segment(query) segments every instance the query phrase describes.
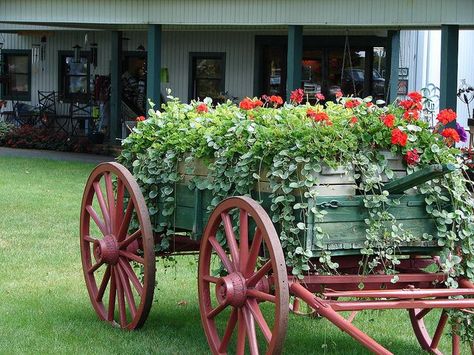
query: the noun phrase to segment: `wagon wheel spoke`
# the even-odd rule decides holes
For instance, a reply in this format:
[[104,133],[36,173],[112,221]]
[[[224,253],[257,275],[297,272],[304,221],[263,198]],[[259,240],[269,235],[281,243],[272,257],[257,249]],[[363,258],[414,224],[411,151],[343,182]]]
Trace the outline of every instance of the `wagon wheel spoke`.
[[119,249],[124,249],[134,241],[141,237],[142,234],[140,229],[130,235],[126,237],[123,241],[119,242]]
[[105,272],[102,280],[97,294],[96,299],[97,302],[101,302],[108,284],[111,276],[111,267],[112,266],[108,265]]
[[243,318],[243,316],[242,309],[238,309],[238,325],[237,342],[237,346],[236,353],[239,355],[243,355],[245,351],[245,341],[246,329],[245,322]]
[[99,217],[97,213],[92,206],[93,205],[89,205],[85,207],[90,216],[94,221],[97,226],[103,235],[104,236],[108,234],[108,231],[106,226],[102,220]]
[[132,318],[134,318],[136,314],[137,309],[128,278],[126,276],[120,266],[117,266],[118,273],[120,278],[123,289],[124,294],[128,304]]
[[110,217],[108,209],[106,205],[106,204],[99,181],[94,181],[93,186],[100,209],[101,210],[104,221],[104,226],[107,232],[107,234],[111,234],[110,225]]
[[222,353],[227,352],[228,345],[234,330],[237,323],[238,315],[238,310],[237,308],[233,308],[231,314],[227,323],[227,325],[219,347],[219,352]]
[[260,230],[257,226],[254,236],[252,244],[249,251],[249,255],[248,258],[244,272],[244,276],[248,277],[253,271],[255,269],[259,253],[263,238]]
[[123,286],[121,282],[119,272],[117,268],[115,268],[115,270],[114,274],[117,287],[118,309],[119,313],[120,327],[125,328],[127,324],[126,311],[126,307],[124,297],[124,293]]
[[254,319],[251,314],[247,308],[248,307],[242,307],[242,312],[243,318],[245,322],[245,326],[248,340],[251,355],[257,355],[259,354],[257,338]]
[[249,256],[248,223],[248,213],[244,210],[240,210],[239,216],[239,220],[240,224],[239,227],[240,249],[240,271],[245,272],[246,267]]
[[111,268],[111,274],[110,279],[111,277],[110,287],[109,298],[108,311],[107,320],[111,322],[114,320],[115,307],[116,293],[116,289],[115,272],[114,268]]
[[133,201],[129,200],[126,210],[117,233],[117,239],[119,242],[123,240],[126,236],[126,234],[129,228],[133,213],[134,209]]
[[234,268],[238,268],[239,264],[239,255],[237,243],[235,235],[233,230],[231,216],[226,212],[222,212],[221,216],[224,226],[227,243],[228,246],[230,251]]
[[218,282],[218,278],[213,276],[208,275],[204,275],[206,276],[203,276],[203,280],[207,282],[216,284]]
[[250,297],[252,297],[260,301],[267,301],[272,303],[276,303],[275,302],[276,297],[275,296],[259,290],[255,289],[248,289],[247,291],[247,295]]
[[270,342],[272,335],[271,331],[255,299],[251,299],[247,300],[247,305],[263,334],[268,344]]
[[209,319],[213,319],[214,318],[224,310],[228,305],[224,303],[221,304],[213,309],[207,314],[207,318]]
[[442,335],[448,319],[448,315],[444,310],[441,315],[436,329],[432,339],[431,345],[431,349],[437,349],[440,340]]
[[109,216],[110,220],[109,221],[109,232],[112,233],[117,229],[115,223],[116,212],[115,207],[116,209],[115,202],[115,197],[114,193],[112,180],[110,172],[106,172],[104,175],[106,191]]
[[233,272],[234,270],[233,264],[231,262],[228,258],[227,255],[224,250],[215,237],[212,237],[208,239],[213,248],[216,253],[228,272]]
[[258,281],[260,281],[272,268],[272,261],[268,260],[260,269],[247,279],[246,283],[247,287],[251,287],[256,285]]
[[[84,276],[92,305],[100,319],[105,320],[122,328],[135,329],[141,327],[146,319],[152,304],[155,281],[155,260],[153,232],[145,200],[137,183],[129,171],[118,163],[104,163],[97,166],[92,172],[87,182],[82,201],[80,226],[81,256]],[[91,236],[97,225],[102,235],[98,238]],[[138,225],[133,232],[129,232],[132,220]],[[139,268],[134,268],[135,263],[139,264]]]

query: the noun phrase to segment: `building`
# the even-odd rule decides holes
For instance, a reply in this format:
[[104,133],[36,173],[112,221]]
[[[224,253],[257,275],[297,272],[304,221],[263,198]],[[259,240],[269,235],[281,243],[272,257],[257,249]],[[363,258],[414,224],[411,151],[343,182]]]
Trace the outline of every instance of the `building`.
[[101,2],[44,0],[4,1],[0,0],[0,40],[3,44],[2,55],[1,95],[3,99],[26,102],[33,106],[39,104],[38,91],[55,91],[58,95],[57,110],[65,113],[71,102],[104,103],[111,108],[106,122],[111,142],[123,135],[123,120],[146,112],[146,97],[157,103],[162,99],[166,88],[171,88],[172,94],[185,101],[210,96],[216,101],[265,94],[277,94],[285,97],[292,89],[303,87],[310,98],[320,91],[329,99],[340,88],[345,94],[370,95],[391,101],[397,97],[400,56],[406,48],[400,45],[400,31],[407,29],[440,29],[441,36],[440,71],[441,107],[455,106],[458,81],[456,77],[459,30],[469,29],[474,27],[474,2],[467,0],[448,1],[364,0],[357,2],[346,0],[330,2],[319,0],[238,1],[180,0],[105,0]]

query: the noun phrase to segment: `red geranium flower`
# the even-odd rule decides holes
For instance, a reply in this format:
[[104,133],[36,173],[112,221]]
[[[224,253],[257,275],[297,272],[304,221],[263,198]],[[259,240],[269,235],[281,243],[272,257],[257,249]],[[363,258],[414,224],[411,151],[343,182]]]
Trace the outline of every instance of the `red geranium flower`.
[[351,125],[355,125],[358,121],[357,117],[353,116],[352,117],[350,120],[350,123]]
[[325,96],[321,93],[317,93],[315,96],[317,100],[322,101],[326,100],[325,99]]
[[393,114],[388,114],[386,115],[382,115],[381,118],[383,121],[384,125],[390,128],[394,127],[395,117]]
[[354,99],[352,99],[347,101],[346,101],[344,106],[347,108],[354,108],[360,105],[361,104],[358,100]]
[[398,145],[403,147],[406,145],[407,141],[408,135],[397,128],[395,128],[391,133],[391,143],[395,145]]
[[259,107],[263,106],[263,102],[261,100],[257,99],[256,98],[253,102],[254,107]]
[[239,107],[244,110],[250,110],[254,108],[254,104],[252,100],[250,98],[246,97],[239,103]]
[[324,122],[329,125],[332,125],[332,123],[328,115],[324,112],[317,112],[309,108],[307,111],[307,116],[311,118],[316,122]]
[[304,96],[304,93],[302,89],[297,89],[293,91],[292,91],[290,95],[290,101],[296,104],[300,104],[303,100]]
[[343,95],[342,91],[338,90],[335,94],[335,97],[338,99],[342,97]]
[[458,142],[460,141],[460,137],[458,133],[455,129],[451,128],[445,128],[441,133],[441,135],[445,138],[446,142],[448,145],[452,145],[454,142]]
[[410,92],[409,94],[408,92],[408,97],[416,103],[422,102],[421,101],[423,97],[420,93],[416,92]]
[[405,111],[403,116],[405,120],[411,121],[412,120],[418,120],[419,116],[419,112],[416,110],[409,110]]
[[406,155],[404,157],[405,162],[406,160],[407,165],[415,165],[419,162],[420,158],[420,157],[416,149],[412,149],[414,150],[407,151]]
[[196,107],[196,111],[200,113],[207,113],[208,111],[208,107],[205,103],[201,103]]
[[440,111],[438,115],[437,116],[438,121],[445,125],[452,121],[456,119],[457,116],[455,112],[451,109],[445,109],[441,111]]
[[399,106],[406,110],[409,110],[413,108],[414,102],[411,100],[403,100],[399,102]]
[[367,102],[366,105],[367,108],[369,108],[373,106],[374,104],[371,102]]
[[276,106],[281,105],[283,104],[283,100],[280,96],[272,95],[271,97],[270,95],[269,101],[273,102],[275,105]]
[[139,121],[144,121],[146,118],[143,116],[139,116],[134,120]]

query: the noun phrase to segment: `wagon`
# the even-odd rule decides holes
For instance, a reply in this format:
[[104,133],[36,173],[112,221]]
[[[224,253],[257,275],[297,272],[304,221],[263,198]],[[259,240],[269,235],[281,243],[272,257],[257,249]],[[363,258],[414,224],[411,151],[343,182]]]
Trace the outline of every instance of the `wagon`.
[[[454,309],[470,313],[474,305],[474,285],[466,279],[458,279],[459,289],[445,287],[446,274],[426,271],[437,262],[437,244],[431,242],[401,245],[400,253],[404,255],[397,268],[397,279],[382,272],[366,275],[359,275],[359,263],[365,237],[365,210],[362,197],[346,191],[353,186],[336,173],[328,171],[325,178],[338,175],[337,186],[331,186],[331,179],[325,184],[326,192],[314,200],[307,200],[318,210],[328,211],[320,227],[331,236],[320,245],[309,232],[303,242],[318,255],[328,249],[339,266],[339,274],[331,275],[308,271],[302,280],[293,276],[286,264],[278,233],[278,223],[274,224],[269,216],[269,193],[258,192],[259,204],[250,196],[237,196],[224,199],[209,213],[207,208],[213,197],[208,191],[189,188],[184,182],[176,185],[176,206],[170,248],[166,251],[158,251],[162,236],[153,232],[148,209],[138,183],[127,169],[118,163],[102,163],[93,170],[86,184],[81,208],[80,237],[83,270],[91,302],[99,318],[121,328],[136,329],[143,325],[151,308],[155,284],[155,256],[199,251],[198,280],[199,301],[202,324],[212,353],[259,353],[276,354],[282,351],[290,311],[300,313],[302,303],[306,303],[313,312],[325,318],[358,341],[370,351],[379,354],[392,353],[351,323],[358,312],[365,310],[406,309],[416,337],[423,350],[440,355],[438,347],[443,332],[450,329],[447,310]],[[434,165],[386,183],[384,188],[401,203],[390,211],[414,233],[431,233],[435,227],[433,218],[427,215],[423,195],[403,193],[424,182],[452,171],[453,167],[448,165]],[[424,319],[433,309],[443,309],[438,321],[432,329]],[[452,354],[460,354],[460,335],[452,333]],[[304,223],[309,227],[318,222],[309,217]],[[220,272],[213,271],[217,264]]]

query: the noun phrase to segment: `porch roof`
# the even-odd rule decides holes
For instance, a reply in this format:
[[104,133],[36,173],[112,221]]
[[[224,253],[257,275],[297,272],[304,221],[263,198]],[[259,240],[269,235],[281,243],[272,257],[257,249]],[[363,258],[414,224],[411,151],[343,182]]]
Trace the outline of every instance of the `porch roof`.
[[374,27],[387,29],[400,28],[436,28],[443,24],[455,24],[463,28],[474,28],[474,0],[362,0],[358,1],[348,0],[329,1],[325,0],[218,0],[103,0],[99,1],[55,0],[38,1],[34,0],[11,1],[0,0],[0,23],[15,25],[30,25],[68,27],[95,29],[145,29],[147,24],[184,25],[272,26],[298,25],[321,27]]

